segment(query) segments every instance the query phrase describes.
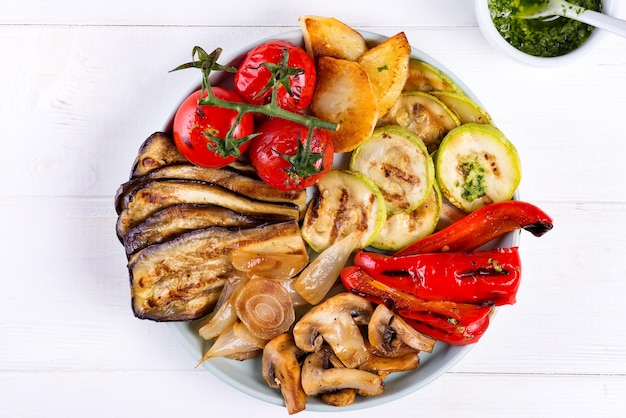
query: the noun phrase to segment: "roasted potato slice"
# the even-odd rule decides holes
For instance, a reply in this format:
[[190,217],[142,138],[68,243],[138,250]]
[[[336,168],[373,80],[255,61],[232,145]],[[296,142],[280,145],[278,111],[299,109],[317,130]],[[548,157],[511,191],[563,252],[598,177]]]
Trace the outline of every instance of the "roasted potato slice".
[[307,15],[299,18],[302,30],[305,47],[308,53],[316,59],[322,56],[327,56],[354,61],[365,52],[368,48],[365,40],[361,34],[346,24],[332,17],[326,17]]
[[392,107],[401,93],[408,78],[409,72],[409,64],[411,48],[407,38],[404,32],[400,32],[370,49],[359,57],[357,61],[368,74],[376,100],[379,113],[384,114]]
[[318,60],[318,80],[311,106],[312,113],[319,118],[336,123],[339,128],[331,133],[335,152],[348,152],[354,149],[368,138],[372,134],[378,118],[377,102],[366,71],[356,62],[324,56]]

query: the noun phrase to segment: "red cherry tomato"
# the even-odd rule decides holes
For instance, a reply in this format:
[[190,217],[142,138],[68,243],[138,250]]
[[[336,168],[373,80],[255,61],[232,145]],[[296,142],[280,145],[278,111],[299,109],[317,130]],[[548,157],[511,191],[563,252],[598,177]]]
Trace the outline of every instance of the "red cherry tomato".
[[[203,167],[216,168],[224,167],[238,158],[239,154],[243,153],[249,146],[249,141],[239,144],[233,144],[232,150],[223,153],[210,149],[216,147],[216,143],[208,134],[223,139],[236,121],[237,111],[211,106],[198,105],[202,92],[198,90],[187,97],[179,107],[174,117],[173,134],[176,145],[179,151],[192,163]],[[246,137],[254,132],[254,120],[251,114],[246,113],[234,131],[234,138],[241,139]],[[217,98],[231,101],[244,102],[242,98],[234,92],[220,87],[212,87],[212,91]]]
[[[314,60],[300,47],[292,43],[280,40],[272,40],[258,46],[249,51],[246,55],[235,76],[234,82],[235,90],[251,104],[262,105],[270,102],[272,93],[271,88],[274,77],[266,64],[270,66],[280,63],[286,50],[288,54],[287,68],[292,74],[279,79],[277,92],[277,103],[281,108],[295,112],[305,109],[309,106],[314,92],[317,74]],[[289,84],[290,92],[284,85]],[[294,71],[299,68],[300,72]]]
[[260,177],[269,185],[281,190],[301,190],[314,184],[332,168],[334,153],[333,143],[328,131],[321,129],[315,129],[309,143],[308,138],[309,128],[294,122],[278,119],[268,119],[259,126],[260,135],[252,139],[248,151],[251,162]]

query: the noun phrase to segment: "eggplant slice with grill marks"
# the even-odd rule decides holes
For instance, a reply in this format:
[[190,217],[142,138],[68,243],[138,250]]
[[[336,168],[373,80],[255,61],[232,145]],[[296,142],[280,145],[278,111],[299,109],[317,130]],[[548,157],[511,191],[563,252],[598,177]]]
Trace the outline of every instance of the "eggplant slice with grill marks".
[[166,241],[191,230],[200,229],[215,226],[234,228],[247,228],[289,219],[290,217],[273,214],[247,215],[219,206],[208,204],[181,204],[167,207],[156,212],[129,230],[123,237],[123,243],[128,256],[150,245]]
[[141,187],[152,179],[171,179],[194,180],[216,184],[234,192],[247,196],[252,196],[258,200],[270,202],[295,204],[304,213],[306,202],[306,191],[281,191],[266,184],[259,178],[231,167],[218,168],[212,169],[189,164],[173,164],[158,168],[140,177],[133,178],[119,187],[115,199],[115,205],[118,215],[126,208],[129,195],[136,189]]
[[146,139],[142,144],[139,149],[131,171],[131,178],[142,176],[154,170],[167,165],[184,163],[191,164],[178,150],[176,146],[171,133],[161,132],[155,132]]
[[188,203],[203,204],[211,204],[224,207],[241,213],[253,215],[268,214],[275,214],[298,220],[300,216],[300,209],[292,204],[266,202],[252,199],[229,190],[221,186],[209,183],[188,180],[156,179],[148,182],[140,188],[134,190],[129,194],[126,208],[119,214],[116,227],[118,237],[123,243],[123,238],[128,230],[146,219],[151,215],[161,209],[178,204]]
[[160,321],[176,321],[197,319],[211,312],[228,277],[234,273],[231,254],[234,250],[243,249],[255,252],[274,254],[307,254],[296,219],[256,227],[235,229],[220,227],[212,227],[194,230],[162,243],[149,246],[131,256],[128,263],[130,278],[133,313],[139,318]]

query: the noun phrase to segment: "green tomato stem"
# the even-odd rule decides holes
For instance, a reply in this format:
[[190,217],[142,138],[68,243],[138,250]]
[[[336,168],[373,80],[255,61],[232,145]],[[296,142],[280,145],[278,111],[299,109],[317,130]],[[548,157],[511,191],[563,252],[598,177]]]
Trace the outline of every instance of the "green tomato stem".
[[[244,115],[248,113],[255,113],[291,121],[306,126],[309,130],[309,139],[312,135],[312,131],[317,128],[334,131],[338,128],[337,124],[317,118],[313,116],[294,112],[281,108],[277,102],[277,89],[280,84],[284,84],[291,73],[283,71],[287,64],[286,56],[276,68],[272,71],[279,80],[270,80],[269,86],[272,90],[271,102],[263,105],[257,105],[220,99],[213,94],[209,77],[212,71],[224,71],[232,73],[236,72],[236,68],[220,65],[217,61],[222,51],[221,47],[208,54],[200,46],[194,46],[192,53],[192,61],[176,67],[173,71],[189,68],[199,68],[202,72],[202,91],[207,94],[198,101],[199,105],[213,106],[236,111],[238,115],[235,123],[228,132],[224,141],[234,141],[234,132],[235,128]],[[256,135],[252,135],[246,138],[249,139]]]
[[199,100],[199,104],[218,107],[236,111],[242,115],[248,113],[256,113],[272,117],[276,117],[302,124],[310,129],[317,128],[329,130],[337,130],[337,124],[308,115],[292,112],[281,108],[273,101],[264,105],[258,105],[236,102],[220,99],[209,93],[207,96]]

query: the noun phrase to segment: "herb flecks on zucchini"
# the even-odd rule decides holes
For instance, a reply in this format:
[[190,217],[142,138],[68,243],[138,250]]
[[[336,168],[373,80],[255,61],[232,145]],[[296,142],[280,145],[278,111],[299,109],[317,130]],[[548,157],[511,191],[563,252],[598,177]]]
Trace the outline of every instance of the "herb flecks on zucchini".
[[521,162],[516,149],[501,131],[492,125],[469,123],[454,129],[447,134],[437,151],[435,163],[436,175],[444,197],[457,207],[467,212],[471,212],[487,204],[511,199],[521,180]]

